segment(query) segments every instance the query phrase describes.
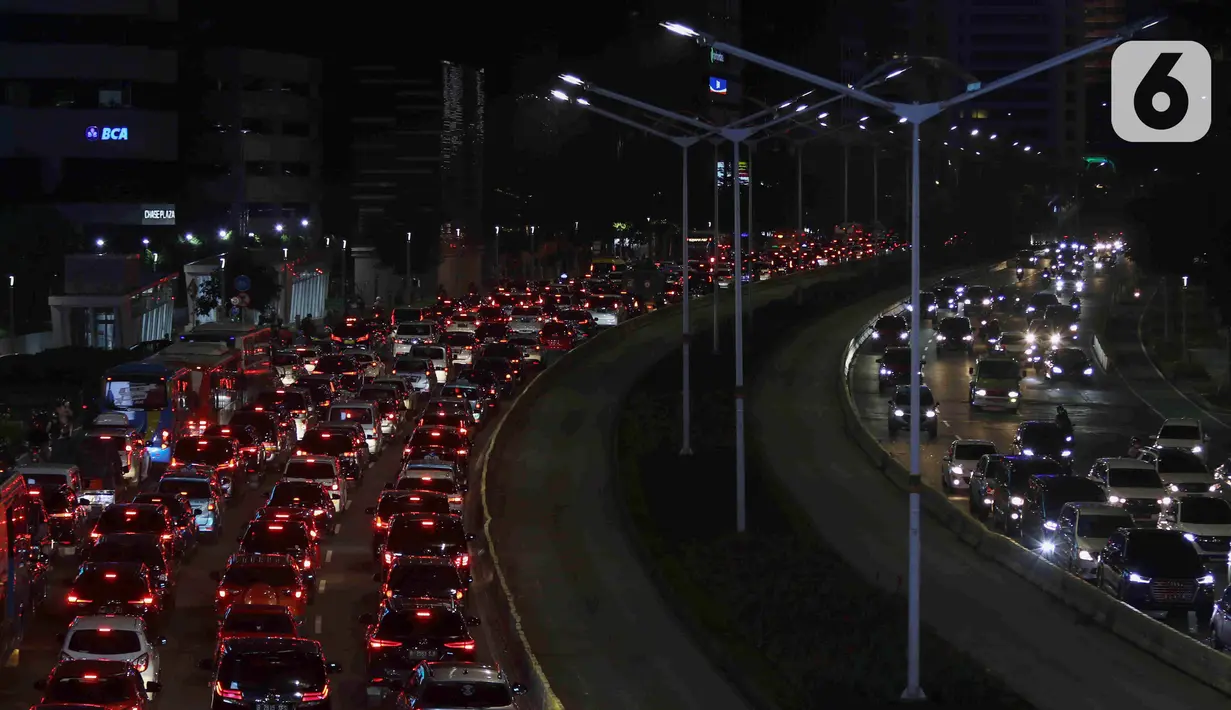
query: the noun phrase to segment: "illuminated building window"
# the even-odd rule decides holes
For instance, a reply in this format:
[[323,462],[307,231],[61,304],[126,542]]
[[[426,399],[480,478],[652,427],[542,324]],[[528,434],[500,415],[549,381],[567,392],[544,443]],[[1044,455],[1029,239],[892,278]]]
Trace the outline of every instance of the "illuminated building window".
[[977,119],[987,119],[989,116],[987,109],[977,109],[971,112],[972,118]]

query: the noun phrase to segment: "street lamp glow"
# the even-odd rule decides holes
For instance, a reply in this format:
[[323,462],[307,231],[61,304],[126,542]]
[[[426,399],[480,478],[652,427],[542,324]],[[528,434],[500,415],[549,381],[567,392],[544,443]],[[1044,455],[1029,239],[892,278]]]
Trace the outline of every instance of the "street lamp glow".
[[589,106],[591,105],[589,101],[583,97],[576,98],[576,103],[583,106]]
[[809,105],[803,104],[802,104],[795,108],[796,113],[801,112],[807,110],[808,106]]
[[989,136],[989,140],[995,140],[998,136],[998,134],[994,133]]
[[824,122],[821,122],[820,125],[822,127],[828,127],[828,123]]
[[867,116],[864,116],[859,119],[859,122],[865,122],[871,117]]
[[906,123],[908,119],[905,117],[901,117],[898,122],[899,124],[904,123]]
[[302,227],[308,227],[309,225],[309,221],[307,218],[303,218],[300,223]]
[[1028,145],[1024,147],[1024,151],[1026,152],[1030,152],[1031,150],[1031,146]]
[[792,101],[789,100],[777,106],[779,110],[784,109],[790,106],[792,102]]
[[867,127],[864,125],[860,124],[859,127],[860,130],[867,130]]
[[12,288],[15,284],[15,276],[11,274],[9,276],[9,284]]
[[686,37],[695,38],[701,36],[698,32],[682,24],[673,22],[662,22],[660,26],[675,34]]
[[562,91],[558,90],[551,90],[551,96],[555,99],[561,101],[568,101],[569,99],[568,95]]
[[276,232],[280,233],[284,231],[284,226],[280,223],[279,223],[274,226]]
[[105,246],[105,240],[101,237],[96,239],[95,243],[97,247],[101,248]]
[[970,134],[972,136],[978,136],[979,134],[979,130],[977,129],[973,129]]
[[150,243],[150,241],[148,237],[142,239],[142,244],[147,247]]
[[823,120],[829,116],[829,112],[823,112],[818,115],[818,120]]
[[958,126],[953,124],[949,130],[952,131],[956,130]]
[[568,74],[563,74],[558,77],[566,83],[576,86],[584,86],[584,81],[574,75]]
[[220,228],[217,233],[219,238],[223,240],[227,239],[228,233],[226,229],[222,229]]
[[884,77],[884,80],[892,79],[906,72],[908,68],[901,68],[891,72]]

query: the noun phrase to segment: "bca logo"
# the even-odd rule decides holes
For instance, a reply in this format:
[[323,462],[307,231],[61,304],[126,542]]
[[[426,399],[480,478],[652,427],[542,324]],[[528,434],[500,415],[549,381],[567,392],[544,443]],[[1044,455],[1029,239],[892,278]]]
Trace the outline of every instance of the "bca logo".
[[86,131],[86,138],[90,141],[128,141],[128,131],[127,127],[105,127],[89,126]]
[[1124,141],[1136,143],[1186,143],[1198,141],[1208,133],[1212,122],[1212,64],[1209,52],[1200,43],[1189,41],[1130,41],[1119,46],[1113,54],[1111,66],[1111,114],[1113,131]]

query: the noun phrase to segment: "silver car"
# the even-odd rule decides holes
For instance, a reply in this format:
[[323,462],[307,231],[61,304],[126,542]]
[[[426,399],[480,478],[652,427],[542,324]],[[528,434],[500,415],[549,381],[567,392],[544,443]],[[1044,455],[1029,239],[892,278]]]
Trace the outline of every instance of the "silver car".
[[510,683],[502,671],[495,666],[468,662],[420,662],[414,669],[401,690],[398,707],[431,708],[435,710],[512,710],[516,707],[514,697],[526,694],[527,690],[522,684]]

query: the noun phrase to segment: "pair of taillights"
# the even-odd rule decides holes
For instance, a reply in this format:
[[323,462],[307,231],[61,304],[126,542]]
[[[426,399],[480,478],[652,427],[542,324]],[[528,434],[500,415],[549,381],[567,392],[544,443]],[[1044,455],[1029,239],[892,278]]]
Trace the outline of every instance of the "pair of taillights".
[[[284,595],[293,595],[295,599],[299,599],[303,598],[303,591],[299,589],[287,588],[277,593]],[[229,590],[221,587],[217,592],[219,599],[224,599],[237,594],[237,590]]]
[[[70,604],[89,604],[93,603],[93,600],[81,598],[71,593],[67,595],[67,602]],[[136,605],[142,605],[146,606],[154,604],[155,600],[153,596],[146,596],[139,600],[130,601],[128,603]]]
[[[149,654],[147,653],[130,662],[137,672],[142,673],[148,669],[149,663]],[[78,659],[66,653],[60,653],[59,662],[73,661]],[[100,631],[104,631],[102,628]]]
[[[368,645],[370,649],[379,650],[402,647],[403,643],[399,641],[395,641],[376,639],[370,639]],[[446,642],[442,644],[445,648],[472,651],[475,649],[476,645],[475,641],[471,640],[466,641]]]
[[[318,692],[303,692],[299,702],[302,703],[312,703],[321,702],[328,698],[330,694],[330,687],[327,683],[322,690]],[[243,692],[239,690],[235,690],[224,687],[220,681],[216,681],[214,688],[216,695],[223,699],[230,700],[243,700]]]

